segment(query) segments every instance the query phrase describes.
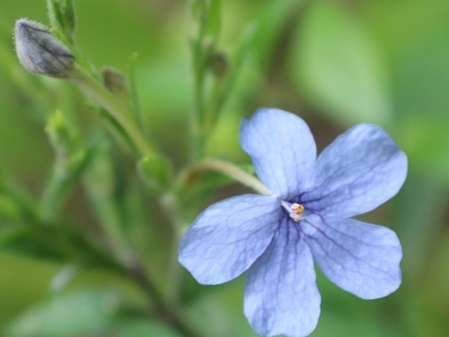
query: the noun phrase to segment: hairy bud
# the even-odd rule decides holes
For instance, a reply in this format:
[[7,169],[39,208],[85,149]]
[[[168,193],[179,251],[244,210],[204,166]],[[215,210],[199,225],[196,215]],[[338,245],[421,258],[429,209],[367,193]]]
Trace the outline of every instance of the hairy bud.
[[39,23],[25,19],[21,19],[16,22],[15,29],[15,40],[17,56],[25,69],[33,73],[41,74],[53,77],[64,78],[69,77],[75,58],[70,49],[51,33],[47,27]]

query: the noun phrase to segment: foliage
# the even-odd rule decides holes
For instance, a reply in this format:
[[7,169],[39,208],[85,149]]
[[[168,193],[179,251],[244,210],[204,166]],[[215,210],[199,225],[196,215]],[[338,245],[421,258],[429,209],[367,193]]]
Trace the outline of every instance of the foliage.
[[[380,301],[366,302],[350,297],[318,274],[318,283],[323,297],[321,321],[312,336],[443,336],[449,329],[447,318],[449,298],[447,207],[449,196],[448,128],[449,34],[449,4],[444,0],[308,1],[256,1],[218,0],[164,1],[114,0],[106,2],[85,0],[3,0],[0,13],[0,253],[0,331],[7,336],[43,337],[48,336],[255,336],[242,313],[242,280],[215,287],[202,287],[177,263],[179,238],[197,215],[213,202],[248,190],[232,182],[245,182],[251,175],[250,160],[238,146],[238,125],[242,117],[251,115],[258,107],[274,106],[295,112],[310,124],[319,148],[354,123],[376,123],[383,126],[409,157],[409,176],[403,189],[393,201],[362,220],[387,225],[397,232],[403,246],[403,283],[396,293]],[[16,19],[28,18],[45,24],[75,55],[78,74],[67,81],[28,74],[18,61],[11,36]]]

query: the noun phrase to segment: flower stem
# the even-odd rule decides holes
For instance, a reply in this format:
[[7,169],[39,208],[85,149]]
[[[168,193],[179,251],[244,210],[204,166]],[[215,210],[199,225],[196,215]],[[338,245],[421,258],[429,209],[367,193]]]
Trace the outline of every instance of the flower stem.
[[252,175],[246,172],[239,167],[231,163],[222,160],[212,159],[205,159],[199,163],[192,166],[189,170],[187,174],[188,176],[197,174],[203,171],[207,171],[209,170],[219,172],[235,180],[259,193],[265,195],[271,194],[268,188],[258,179]]
[[77,65],[75,65],[73,73],[69,80],[80,88],[84,92],[99,104],[109,113],[110,117],[118,123],[125,131],[133,143],[140,156],[150,155],[154,153],[154,149],[145,138],[139,129],[130,117],[131,115],[125,106],[112,95],[98,80],[94,78],[83,69]]

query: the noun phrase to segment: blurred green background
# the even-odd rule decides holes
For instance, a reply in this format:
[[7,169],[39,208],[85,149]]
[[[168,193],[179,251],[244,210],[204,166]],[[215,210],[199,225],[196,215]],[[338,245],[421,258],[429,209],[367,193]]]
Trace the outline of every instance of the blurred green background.
[[[449,332],[449,6],[448,0],[347,0],[343,1],[224,0],[219,48],[231,56],[249,24],[256,28],[254,40],[245,59],[218,127],[208,146],[208,155],[243,163],[250,161],[238,146],[238,125],[241,118],[249,115],[259,107],[278,107],[296,113],[308,121],[321,149],[341,132],[357,122],[381,124],[409,156],[409,174],[405,185],[396,198],[362,219],[388,226],[396,231],[403,245],[403,283],[398,291],[385,299],[364,301],[344,292],[319,275],[319,285],[322,295],[322,313],[318,327],[312,336],[415,337],[447,336]],[[124,307],[142,305],[142,293],[132,282],[104,268],[79,268],[74,260],[55,259],[33,253],[32,242],[11,243],[15,206],[0,192],[0,327],[6,336],[42,337],[49,336],[179,336],[165,325],[134,316],[120,314]],[[193,31],[189,1],[176,0],[77,0],[77,42],[95,66],[109,65],[127,73],[132,53],[139,53],[134,72],[137,92],[150,129],[162,147],[179,167],[187,160],[186,124],[193,109],[192,76],[188,40]],[[58,109],[77,115],[91,129],[97,122],[85,100],[76,89],[61,81],[28,75],[21,67],[15,57],[12,35],[15,19],[26,17],[47,24],[45,0],[2,0],[0,6],[0,167],[6,176],[38,200],[51,170],[53,153],[44,130],[48,114]],[[197,296],[185,301],[185,308],[190,321],[209,336],[254,336],[242,313],[244,277],[222,286],[195,288]],[[79,228],[95,232],[96,220],[82,191],[79,187],[64,206],[64,215]],[[137,235],[143,252],[158,263],[157,229],[148,228],[148,237]],[[222,193],[240,193],[241,189],[235,187]],[[154,223],[163,222],[155,210]]]

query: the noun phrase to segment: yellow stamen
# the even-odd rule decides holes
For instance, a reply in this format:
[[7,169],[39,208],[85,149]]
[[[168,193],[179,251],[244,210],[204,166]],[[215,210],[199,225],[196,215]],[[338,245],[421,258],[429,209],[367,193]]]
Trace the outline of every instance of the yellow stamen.
[[293,212],[299,216],[301,216],[304,211],[304,206],[300,204],[296,203],[293,203],[290,207]]

